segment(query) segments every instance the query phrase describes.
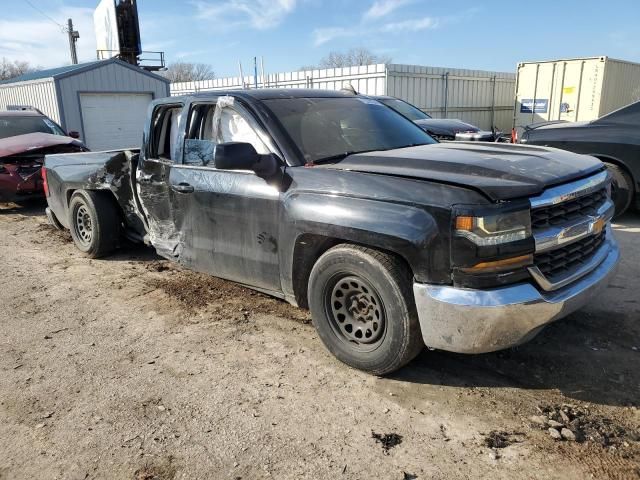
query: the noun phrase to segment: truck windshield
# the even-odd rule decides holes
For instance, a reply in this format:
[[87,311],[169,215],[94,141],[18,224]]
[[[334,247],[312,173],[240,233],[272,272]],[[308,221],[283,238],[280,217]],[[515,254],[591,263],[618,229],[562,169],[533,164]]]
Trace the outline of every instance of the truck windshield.
[[398,99],[392,98],[383,98],[378,100],[384,104],[396,111],[410,120],[414,121],[419,120],[430,119],[431,117],[427,114],[423,112],[416,107],[408,103]]
[[47,118],[34,116],[0,116],[0,138],[5,138],[32,133],[44,133],[56,135],[65,135],[64,131],[53,122]]
[[425,132],[402,116],[372,99],[360,97],[327,97],[325,98],[300,98],[268,99],[263,101],[281,122],[285,130],[302,153],[306,162],[338,160],[347,154],[369,151],[383,150],[438,143]]

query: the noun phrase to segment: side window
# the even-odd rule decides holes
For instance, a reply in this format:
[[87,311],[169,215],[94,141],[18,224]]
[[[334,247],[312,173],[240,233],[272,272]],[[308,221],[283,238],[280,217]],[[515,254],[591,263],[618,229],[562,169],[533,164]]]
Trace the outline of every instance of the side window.
[[252,125],[253,121],[247,112],[241,112],[230,106],[225,106],[218,114],[219,118],[216,126],[216,105],[194,105],[190,113],[188,133],[185,143],[185,153],[184,160],[186,164],[197,165],[209,165],[213,158],[216,143],[241,142],[252,144],[259,154],[269,154],[270,150],[260,137]]
[[233,142],[251,143],[259,154],[268,154],[269,150],[248,121],[242,115],[232,108],[223,108],[220,118],[220,133],[219,137],[222,143]]
[[159,107],[155,110],[152,124],[151,158],[156,158],[174,161],[176,160],[176,148],[179,135],[179,123],[182,110],[182,106],[163,106]]

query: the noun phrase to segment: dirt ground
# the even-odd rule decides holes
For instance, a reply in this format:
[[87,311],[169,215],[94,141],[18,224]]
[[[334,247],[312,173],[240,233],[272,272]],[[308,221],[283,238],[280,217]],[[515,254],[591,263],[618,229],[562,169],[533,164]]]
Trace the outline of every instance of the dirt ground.
[[[425,350],[412,364],[390,378],[373,377],[341,365],[322,347],[306,312],[228,282],[182,270],[142,247],[130,247],[103,261],[84,259],[65,235],[48,228],[40,206],[22,207],[0,206],[0,479],[234,479],[277,478],[386,479],[521,478],[525,479],[640,478],[640,262],[640,216],[629,215],[615,227],[624,258],[618,275],[603,295],[564,321],[553,324],[529,344],[494,354],[467,356]],[[576,431],[577,441],[553,440],[547,428],[555,420]]]

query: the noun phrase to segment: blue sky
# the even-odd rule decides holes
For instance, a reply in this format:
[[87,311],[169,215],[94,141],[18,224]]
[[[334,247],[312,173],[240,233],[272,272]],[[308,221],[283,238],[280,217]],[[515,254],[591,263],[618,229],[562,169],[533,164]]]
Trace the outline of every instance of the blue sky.
[[[168,61],[180,60],[210,63],[218,76],[236,75],[238,59],[248,71],[254,56],[263,56],[267,72],[296,70],[303,65],[312,65],[332,50],[342,51],[354,47],[365,47],[376,53],[389,56],[397,63],[504,71],[514,71],[518,61],[602,55],[640,62],[640,0],[582,1],[547,0],[516,2],[458,0],[454,2],[439,0],[196,0],[192,1],[138,0],[144,50],[165,50]],[[42,13],[31,7],[26,0],[0,0],[0,57],[27,60],[34,64],[48,67],[69,64],[67,39],[55,23],[63,23],[71,16],[80,32],[79,55],[81,61],[93,60],[95,53],[92,13],[98,0],[30,0]]]

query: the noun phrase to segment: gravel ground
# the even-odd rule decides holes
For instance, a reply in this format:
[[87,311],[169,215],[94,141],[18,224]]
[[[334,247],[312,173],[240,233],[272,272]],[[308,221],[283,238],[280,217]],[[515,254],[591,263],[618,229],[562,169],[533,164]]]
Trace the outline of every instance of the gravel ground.
[[128,247],[107,260],[84,259],[70,242],[70,236],[48,228],[40,206],[22,207],[0,205],[0,479],[164,479],[343,478],[347,479],[556,478],[640,478],[640,302],[638,298],[640,217],[628,215],[616,228],[624,259],[617,277],[603,295],[567,319],[551,326],[530,343],[512,350],[475,356],[426,351],[407,367],[388,379],[370,376],[341,365],[322,347],[306,312],[231,283],[181,269],[142,247]]

